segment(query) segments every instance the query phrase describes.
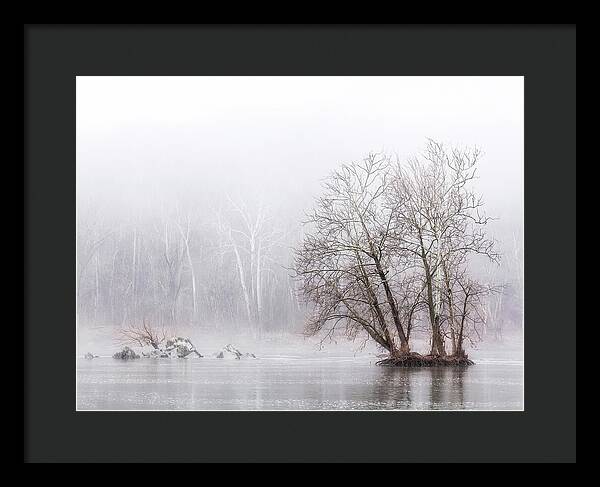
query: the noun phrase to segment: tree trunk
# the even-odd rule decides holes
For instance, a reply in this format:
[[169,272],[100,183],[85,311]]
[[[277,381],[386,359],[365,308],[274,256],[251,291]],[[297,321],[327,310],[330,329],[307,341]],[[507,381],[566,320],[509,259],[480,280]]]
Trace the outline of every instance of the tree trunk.
[[432,328],[432,344],[431,355],[437,355],[442,357],[446,357],[445,343],[444,338],[441,332],[441,328],[439,324],[439,316],[436,315],[434,325]]
[[252,314],[250,296],[246,284],[245,279],[245,275],[242,260],[239,251],[235,243],[232,238],[232,242],[234,251],[236,257],[236,261],[238,269],[239,278],[243,293],[248,319],[251,324],[252,321]]
[[387,326],[386,321],[376,294],[373,290],[370,280],[367,274],[362,260],[359,253],[355,252],[359,264],[367,295],[367,298],[370,303],[385,337],[385,339],[389,344],[388,350],[393,354],[394,352],[394,345],[393,340]]
[[257,247],[256,272],[256,308],[257,320],[260,325],[262,313],[262,299],[261,292],[262,294],[261,283],[261,243],[259,240]]
[[133,314],[132,312],[133,318],[134,323],[137,315],[136,310],[137,306],[136,299],[136,285],[137,277],[136,273],[137,271],[136,267],[137,259],[137,227],[134,227],[133,244],[132,269],[132,292]]
[[454,328],[451,328],[451,335],[452,355],[455,356],[456,356],[458,351],[457,346],[456,334]]
[[99,252],[97,252],[95,258],[95,286],[94,309],[94,319],[96,322],[98,313],[100,288],[99,279]]
[[444,278],[444,282],[446,289],[446,294],[448,302],[448,307],[450,328],[452,345],[452,355],[456,355],[457,350],[456,337],[456,319],[454,311],[454,307],[453,292],[451,287],[450,278],[447,266],[445,262],[442,264]]
[[[374,254],[373,258],[376,266],[377,272],[383,284],[388,304],[390,307],[394,323],[399,336],[401,346],[400,351],[407,354],[410,350],[407,336],[401,323],[398,310],[385,273],[378,258]],[[374,250],[371,243],[371,250]]]
[[[369,240],[369,248],[371,255],[376,267],[377,273],[384,287],[387,302],[390,307],[394,324],[401,343],[401,350],[408,352],[409,348],[408,340],[399,318],[399,314],[397,308],[396,303],[390,288],[385,271],[384,271],[374,245],[369,234],[369,232],[362,218],[361,219],[361,225]],[[393,345],[393,339],[392,341],[392,347]]]
[[188,263],[190,267],[191,275],[192,296],[193,304],[193,320],[195,319],[197,312],[197,299],[196,282],[196,278],[195,273],[188,242],[186,237],[185,242],[186,252]]
[[428,263],[424,255],[422,255],[422,260],[424,267],[427,292],[427,302],[429,314],[432,333],[432,340],[431,355],[446,356],[444,341],[441,331],[439,321],[440,317],[435,308],[436,308],[434,300],[433,286],[432,281],[433,280]]

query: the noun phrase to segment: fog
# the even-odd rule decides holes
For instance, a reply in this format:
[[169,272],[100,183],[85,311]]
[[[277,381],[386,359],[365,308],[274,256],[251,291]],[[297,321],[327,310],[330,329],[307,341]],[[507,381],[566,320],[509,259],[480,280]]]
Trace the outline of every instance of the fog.
[[486,154],[480,169],[480,184],[490,212],[512,218],[521,218],[523,197],[523,77],[116,77],[77,77],[77,145],[78,201],[97,199],[145,206],[148,200],[161,195],[189,197],[201,191],[245,191],[261,194],[273,204],[307,205],[319,187],[319,180],[338,164],[363,157],[370,151],[388,151],[406,157],[420,150],[426,137],[459,145],[478,145]]
[[[211,333],[244,334],[259,337],[302,333],[307,307],[298,297],[291,273],[291,249],[302,236],[302,220],[319,194],[327,174],[344,163],[359,160],[371,152],[385,152],[404,160],[421,151],[429,138],[457,147],[476,146],[484,151],[475,185],[484,200],[487,214],[497,218],[488,225],[504,256],[499,268],[479,270],[491,280],[510,284],[489,325],[496,332],[482,335],[483,339],[499,338],[497,331],[520,332],[522,324],[523,240],[524,91],[522,77],[77,77],[77,148],[78,325],[81,329],[103,329],[104,337],[134,321],[148,320],[161,326]],[[254,243],[263,247],[253,264],[246,237],[255,223],[257,231]],[[243,294],[247,291],[258,311],[252,311]]]

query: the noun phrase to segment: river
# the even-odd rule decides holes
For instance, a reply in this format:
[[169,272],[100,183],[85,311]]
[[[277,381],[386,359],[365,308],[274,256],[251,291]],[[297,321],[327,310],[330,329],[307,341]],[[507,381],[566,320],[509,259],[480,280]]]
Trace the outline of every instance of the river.
[[77,359],[77,410],[522,410],[524,405],[523,390],[523,362],[519,360],[483,360],[468,368],[436,368],[406,369],[375,366],[375,358],[355,357],[306,358],[302,357],[268,357],[242,360],[204,359],[143,359],[124,361],[103,357],[91,360]]

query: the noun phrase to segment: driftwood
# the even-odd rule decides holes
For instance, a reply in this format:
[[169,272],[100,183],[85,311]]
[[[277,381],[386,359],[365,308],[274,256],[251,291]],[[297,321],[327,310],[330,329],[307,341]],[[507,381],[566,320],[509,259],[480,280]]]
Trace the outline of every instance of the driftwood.
[[437,367],[458,366],[462,367],[467,366],[474,365],[474,362],[469,359],[466,355],[458,356],[421,355],[421,354],[414,352],[386,358],[377,362],[375,365],[401,367]]

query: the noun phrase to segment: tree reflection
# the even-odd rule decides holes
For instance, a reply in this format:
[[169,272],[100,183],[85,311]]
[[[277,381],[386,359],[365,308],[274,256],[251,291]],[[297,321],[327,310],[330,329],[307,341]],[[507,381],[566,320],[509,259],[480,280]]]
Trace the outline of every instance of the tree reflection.
[[444,400],[444,389],[446,385],[446,369],[442,367],[433,367],[428,369],[430,376],[430,408],[435,409],[442,409]]
[[374,384],[374,388],[373,393],[379,407],[387,409],[410,409],[412,406],[411,389],[411,377],[413,370],[408,368],[396,367],[380,367],[380,374]]

